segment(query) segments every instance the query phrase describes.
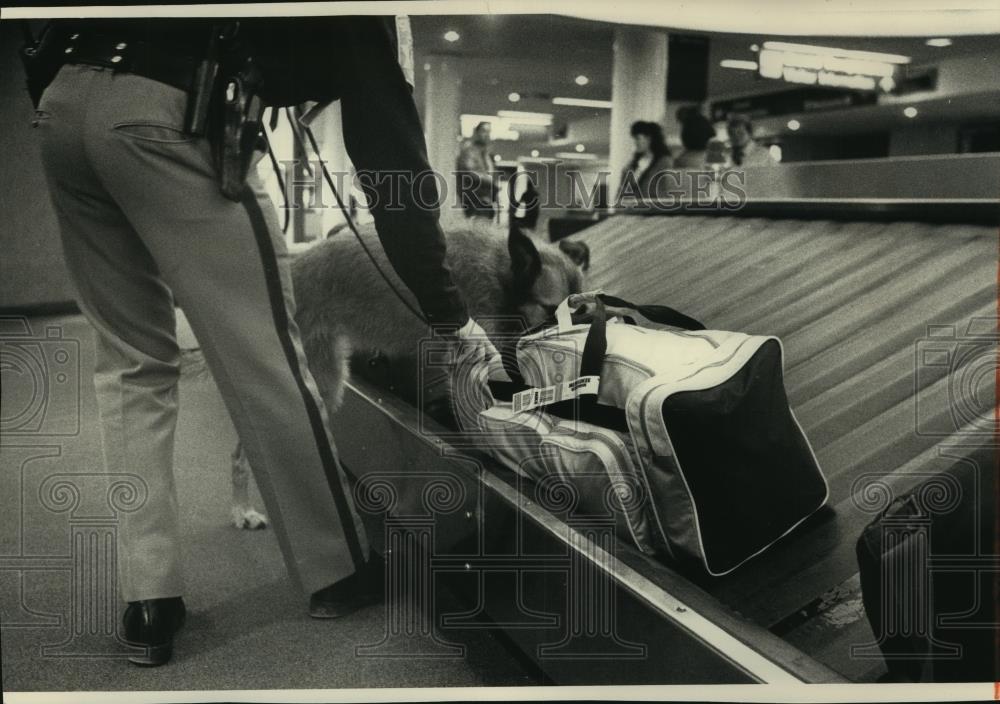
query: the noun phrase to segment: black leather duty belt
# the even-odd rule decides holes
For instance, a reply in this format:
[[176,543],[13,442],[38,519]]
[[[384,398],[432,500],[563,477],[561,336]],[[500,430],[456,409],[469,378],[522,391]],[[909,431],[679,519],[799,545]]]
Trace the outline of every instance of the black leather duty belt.
[[173,86],[190,93],[194,87],[195,73],[201,58],[194,56],[191,48],[177,48],[113,36],[78,33],[70,36],[64,49],[66,63],[101,66],[120,72],[138,75]]

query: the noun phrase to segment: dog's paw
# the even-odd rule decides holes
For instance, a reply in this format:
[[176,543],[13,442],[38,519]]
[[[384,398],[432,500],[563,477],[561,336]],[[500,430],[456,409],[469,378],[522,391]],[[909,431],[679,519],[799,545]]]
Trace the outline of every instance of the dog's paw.
[[233,523],[237,529],[254,530],[263,529],[267,527],[268,523],[266,516],[251,508],[246,508],[234,507],[232,510],[232,517]]

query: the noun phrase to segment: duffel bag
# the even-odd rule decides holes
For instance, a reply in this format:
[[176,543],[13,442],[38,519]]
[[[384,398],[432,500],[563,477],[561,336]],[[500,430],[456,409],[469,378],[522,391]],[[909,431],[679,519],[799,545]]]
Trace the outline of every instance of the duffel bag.
[[[516,396],[514,407],[530,410],[581,400],[575,389],[594,391],[593,377],[597,377],[596,403],[580,404],[584,420],[597,409],[614,406],[624,410],[631,441],[649,494],[648,517],[659,545],[674,559],[696,558],[712,576],[724,575],[763,551],[800,524],[827,501],[828,487],[812,449],[790,408],[783,384],[783,350],[778,338],[704,329],[700,323],[666,307],[634,306],[620,299],[596,294],[590,323],[573,325],[568,316],[569,298],[555,327],[523,337],[517,345],[517,365],[507,373],[535,387]],[[603,351],[603,363],[593,361]],[[607,320],[609,309],[616,318]]]
[[657,553],[657,544],[649,518],[648,506],[648,489],[635,461],[633,448],[627,433],[576,419],[565,419],[540,411],[516,412],[509,401],[495,399],[492,405],[478,414],[478,430],[490,436],[489,450],[493,457],[517,473],[532,480],[539,495],[534,498],[544,506],[548,504],[565,511],[567,521],[582,520],[591,525],[594,518],[613,523],[616,535],[635,544],[643,553]]

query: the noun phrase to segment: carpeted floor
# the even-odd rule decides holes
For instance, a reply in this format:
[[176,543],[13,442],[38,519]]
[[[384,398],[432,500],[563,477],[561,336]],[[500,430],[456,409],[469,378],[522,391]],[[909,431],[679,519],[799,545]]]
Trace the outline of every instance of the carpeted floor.
[[[356,647],[380,642],[387,626],[383,607],[378,605],[341,620],[323,623],[306,617],[304,599],[293,590],[284,570],[273,531],[238,531],[229,524],[229,456],[236,436],[212,380],[204,373],[185,373],[180,386],[181,405],[175,457],[188,581],[188,623],[177,639],[174,659],[169,666],[146,670],[129,665],[109,634],[100,625],[118,621],[120,605],[104,620],[100,614],[73,612],[71,594],[99,587],[82,583],[71,589],[75,573],[73,535],[93,529],[93,517],[107,511],[104,496],[96,496],[88,474],[102,471],[94,395],[89,372],[94,362],[91,328],[79,316],[30,320],[31,331],[21,347],[26,354],[53,348],[58,339],[68,355],[68,378],[53,382],[41,427],[30,426],[31,414],[32,377],[22,368],[5,364],[3,374],[4,434],[0,457],[0,619],[2,626],[3,687],[4,691],[89,690],[256,689],[522,685],[541,682],[488,631],[470,631],[446,637],[465,646],[464,656],[436,659],[405,660],[356,655]],[[79,502],[53,488],[62,479],[79,488]],[[15,322],[8,320],[3,331],[6,341]]]

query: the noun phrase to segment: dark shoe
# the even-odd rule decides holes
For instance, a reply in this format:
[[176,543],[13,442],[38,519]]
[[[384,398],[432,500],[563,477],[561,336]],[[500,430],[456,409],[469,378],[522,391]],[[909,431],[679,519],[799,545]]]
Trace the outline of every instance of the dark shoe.
[[173,639],[175,634],[184,624],[186,613],[185,606],[181,596],[132,602],[129,602],[124,614],[123,620],[125,640],[131,646],[142,648],[142,652],[136,652],[129,655],[128,659],[131,663],[143,666],[157,666],[167,663],[172,655]]
[[330,619],[345,616],[367,606],[380,602],[384,595],[384,559],[373,552],[362,570],[312,594],[308,612],[311,617],[319,619]]

